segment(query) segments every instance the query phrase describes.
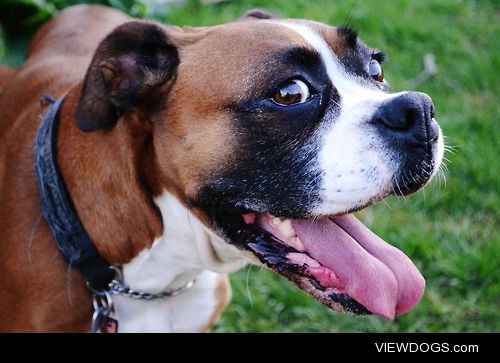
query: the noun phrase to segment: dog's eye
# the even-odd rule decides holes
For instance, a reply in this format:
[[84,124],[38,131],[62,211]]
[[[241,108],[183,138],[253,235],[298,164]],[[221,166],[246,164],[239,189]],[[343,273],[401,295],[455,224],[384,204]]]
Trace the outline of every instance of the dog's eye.
[[371,77],[375,80],[379,82],[383,82],[384,78],[384,73],[381,65],[380,62],[375,59],[372,58],[369,63],[368,68],[368,72],[370,76]]
[[310,91],[308,86],[302,81],[298,79],[293,79],[295,80],[288,81],[282,84],[277,90],[273,97],[273,101],[280,105],[288,106],[300,103],[304,103],[309,99],[310,95]]

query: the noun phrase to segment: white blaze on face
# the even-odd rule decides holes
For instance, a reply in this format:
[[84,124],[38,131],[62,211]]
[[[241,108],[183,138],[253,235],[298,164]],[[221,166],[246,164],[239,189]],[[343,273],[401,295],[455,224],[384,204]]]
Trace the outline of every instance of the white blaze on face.
[[[340,96],[339,106],[336,110],[338,114],[324,116],[325,124],[320,132],[319,151],[319,165],[323,173],[323,177],[320,188],[320,203],[313,212],[319,215],[340,214],[365,205],[373,199],[385,196],[392,190],[393,180],[400,164],[399,156],[392,150],[386,147],[386,142],[378,135],[374,125],[369,123],[376,109],[384,102],[402,95],[407,92],[388,94],[366,81],[347,72],[323,37],[305,24],[285,21],[278,23],[295,31],[318,52],[323,61],[332,84]],[[443,152],[442,136],[440,131],[437,150],[435,154],[436,166],[440,164]]]

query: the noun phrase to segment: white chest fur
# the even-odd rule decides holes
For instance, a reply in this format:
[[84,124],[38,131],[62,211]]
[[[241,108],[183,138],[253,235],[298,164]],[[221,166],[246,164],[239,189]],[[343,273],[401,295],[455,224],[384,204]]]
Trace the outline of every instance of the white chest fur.
[[216,294],[217,281],[219,274],[209,271],[204,271],[198,276],[196,284],[189,290],[182,294],[174,297],[154,301],[136,300],[125,297],[115,295],[113,299],[115,306],[115,315],[119,322],[119,331],[124,333],[129,332],[198,332],[203,330],[207,325],[211,319],[218,305]]
[[151,301],[139,301],[115,295],[113,299],[120,332],[188,332],[201,331],[209,322],[217,306],[216,288],[219,273],[230,273],[242,267],[249,262],[245,255],[233,246],[228,245],[207,228],[188,210],[170,194],[164,193],[155,200],[161,211],[164,224],[164,234],[155,240],[151,248],[143,251],[130,262],[123,266],[123,276],[126,284],[135,290],[153,293],[178,288],[196,277],[198,282],[188,291],[175,297]]

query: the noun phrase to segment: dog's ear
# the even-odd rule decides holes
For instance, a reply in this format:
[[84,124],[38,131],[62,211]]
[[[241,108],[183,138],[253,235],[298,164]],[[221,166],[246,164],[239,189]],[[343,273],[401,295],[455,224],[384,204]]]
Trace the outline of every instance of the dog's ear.
[[279,18],[275,15],[267,11],[260,9],[254,9],[249,11],[243,16],[242,20],[249,19],[276,19]]
[[153,23],[134,21],[119,26],[104,39],[97,48],[84,80],[81,97],[76,110],[76,121],[79,128],[87,132],[112,127],[123,113],[132,110],[147,98],[151,91],[173,77],[179,62],[179,58],[177,48],[171,44],[164,29]]

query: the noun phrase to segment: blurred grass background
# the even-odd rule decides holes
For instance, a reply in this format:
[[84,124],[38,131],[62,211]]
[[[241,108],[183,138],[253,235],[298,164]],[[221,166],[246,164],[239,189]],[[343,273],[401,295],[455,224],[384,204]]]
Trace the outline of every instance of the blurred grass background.
[[[211,25],[235,20],[249,9],[257,7],[268,9],[284,17],[303,17],[331,24],[349,24],[359,30],[361,38],[368,44],[386,51],[390,55],[384,71],[394,90],[413,89],[431,94],[437,109],[437,117],[454,152],[446,154],[448,170],[445,180],[437,181],[410,198],[392,198],[360,213],[360,217],[377,233],[404,251],[418,266],[427,279],[427,289],[422,301],[413,312],[390,323],[374,317],[353,317],[332,312],[269,271],[256,267],[250,267],[232,275],[234,299],[214,331],[223,332],[500,332],[500,209],[499,201],[500,179],[500,6],[497,0],[356,1],[304,0],[273,1],[269,0],[235,0],[209,5],[196,1],[180,1],[175,7],[166,0],[105,0],[101,2],[121,9],[137,17],[155,18],[161,21],[181,25]],[[27,40],[37,26],[64,7],[82,1],[64,0],[0,0],[0,63],[17,66],[22,63]],[[426,53],[434,54],[439,71],[437,76],[415,87],[413,81],[423,68],[422,59]]]

